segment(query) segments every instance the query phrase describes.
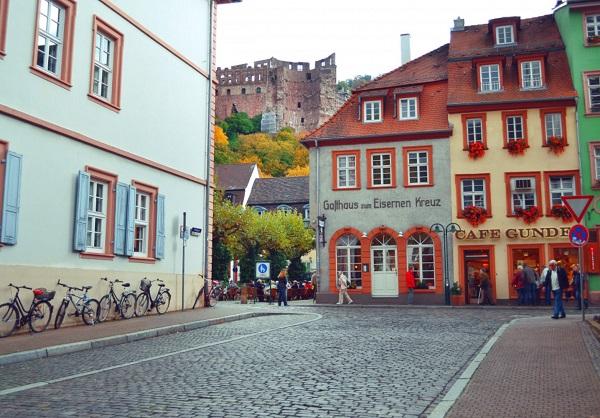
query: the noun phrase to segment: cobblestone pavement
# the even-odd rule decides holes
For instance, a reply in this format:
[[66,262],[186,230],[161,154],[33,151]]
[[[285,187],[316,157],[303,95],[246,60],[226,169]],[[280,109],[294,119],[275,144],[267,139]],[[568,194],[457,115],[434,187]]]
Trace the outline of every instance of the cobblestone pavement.
[[[0,390],[44,382],[48,384],[0,397],[0,416],[129,416],[251,417],[262,416],[327,417],[416,417],[430,410],[440,394],[447,390],[455,377],[500,325],[514,318],[514,311],[427,309],[296,307],[286,311],[297,314],[261,317],[120,345],[0,367]],[[187,349],[190,351],[96,373],[93,371]],[[291,325],[314,319],[316,313],[323,315],[320,320],[296,326]],[[64,377],[87,372],[91,374],[56,381]],[[265,331],[284,326],[291,326],[270,332]]]
[[461,418],[498,417],[500,410],[503,417],[557,417],[600,417],[600,376],[596,371],[592,359],[596,356],[598,341],[589,340],[588,325],[573,317],[556,321],[547,317],[519,320],[510,326],[490,351],[447,416]]

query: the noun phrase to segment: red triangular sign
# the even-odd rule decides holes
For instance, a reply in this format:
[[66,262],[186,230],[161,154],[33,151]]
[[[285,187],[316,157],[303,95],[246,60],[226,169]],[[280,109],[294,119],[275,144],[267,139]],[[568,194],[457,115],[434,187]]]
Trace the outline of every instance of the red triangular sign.
[[587,195],[578,195],[574,196],[562,196],[561,198],[563,202],[567,208],[571,213],[577,222],[581,222],[586,212],[592,201],[593,196]]

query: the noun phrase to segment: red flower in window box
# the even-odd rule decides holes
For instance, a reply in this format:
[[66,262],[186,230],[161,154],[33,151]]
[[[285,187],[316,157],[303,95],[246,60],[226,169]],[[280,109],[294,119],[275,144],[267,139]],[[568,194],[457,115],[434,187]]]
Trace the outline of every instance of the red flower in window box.
[[471,142],[468,147],[469,157],[473,159],[476,159],[484,156],[485,152],[485,148],[483,144],[484,143],[478,142]]
[[600,44],[600,36],[588,36],[587,41],[591,44]]
[[471,225],[476,226],[483,224],[487,219],[487,209],[475,206],[470,206],[465,208],[462,212],[462,214]]
[[559,154],[563,152],[565,147],[565,145],[562,137],[558,136],[552,136],[547,139],[547,144],[551,151],[555,154]]
[[536,222],[537,220],[540,216],[541,215],[539,209],[535,206],[533,206],[527,209],[517,208],[515,211],[515,215],[520,218],[522,218],[525,223],[530,224]]
[[571,212],[563,205],[553,205],[551,209],[551,215],[556,218],[560,218],[565,222],[569,222],[573,219]]
[[527,141],[524,139],[515,139],[517,140],[509,141],[507,144],[507,148],[510,154],[515,155],[520,155],[524,154],[525,150],[527,147]]

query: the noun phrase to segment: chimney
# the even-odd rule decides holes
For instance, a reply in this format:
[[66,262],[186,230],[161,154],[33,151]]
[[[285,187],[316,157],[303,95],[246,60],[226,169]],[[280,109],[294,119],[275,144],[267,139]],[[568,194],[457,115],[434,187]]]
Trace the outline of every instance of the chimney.
[[460,18],[460,16],[456,18],[454,21],[454,26],[452,30],[453,31],[463,31],[464,29],[464,19]]
[[405,64],[411,60],[410,41],[410,34],[406,33],[400,35],[401,41],[401,65]]

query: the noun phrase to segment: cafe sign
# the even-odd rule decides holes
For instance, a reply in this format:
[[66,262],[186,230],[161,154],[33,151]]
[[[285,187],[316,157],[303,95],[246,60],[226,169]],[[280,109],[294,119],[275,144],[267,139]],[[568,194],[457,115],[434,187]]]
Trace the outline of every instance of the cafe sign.
[[458,240],[475,240],[498,239],[503,235],[508,239],[525,239],[548,238],[568,238],[569,234],[569,227],[544,227],[540,228],[510,228],[503,231],[499,229],[489,229],[463,230],[456,232],[455,235]]

